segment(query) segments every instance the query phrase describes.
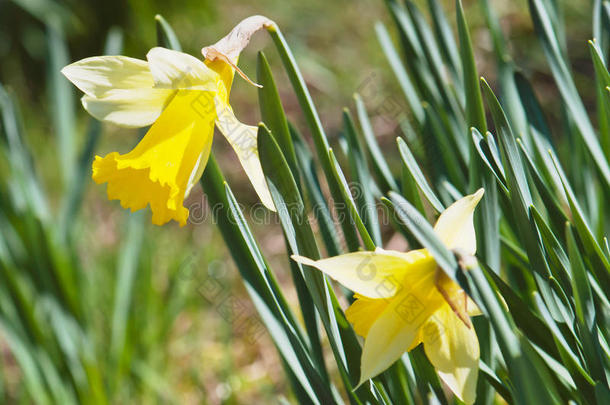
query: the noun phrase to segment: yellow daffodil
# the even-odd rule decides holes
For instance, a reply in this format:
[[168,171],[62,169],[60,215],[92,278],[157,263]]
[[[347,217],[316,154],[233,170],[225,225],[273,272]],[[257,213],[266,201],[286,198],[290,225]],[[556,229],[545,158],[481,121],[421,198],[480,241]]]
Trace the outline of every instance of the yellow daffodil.
[[[440,269],[427,249],[414,250],[405,253],[378,249],[373,252],[357,252],[315,261],[299,256],[293,256],[294,260],[320,270],[348,288],[355,292],[356,301],[346,310],[347,319],[353,324],[355,332],[365,338],[361,362],[361,383],[383,372],[404,353],[423,343],[425,352],[440,377],[460,400],[468,404],[475,401],[479,358],[479,343],[469,317],[479,313],[476,306],[458,285],[454,282]],[[441,214],[434,228],[440,240],[449,248],[471,256],[476,252],[476,241],[473,223],[473,211],[485,192],[481,189],[474,194],[467,196],[455,202]]]
[[122,206],[135,211],[150,205],[152,212],[152,223],[160,225],[174,219],[182,225],[186,224],[189,211],[183,205],[183,201],[201,177],[210,153],[215,125],[227,139],[235,151],[246,173],[264,205],[273,210],[274,206],[262,172],[257,149],[257,127],[243,124],[236,119],[229,103],[229,95],[235,71],[245,77],[237,67],[238,57],[254,32],[274,23],[262,16],[253,16],[242,21],[229,34],[214,45],[202,49],[205,62],[187,54],[159,47],[149,50],[146,61],[123,56],[103,56],[87,58],[65,67],[61,72],[85,94],[82,99],[83,107],[95,118],[126,127],[141,127],[152,125],[144,137],[133,150],[125,154],[113,152],[103,157],[96,156],[93,166],[93,180],[97,183],[108,183],[107,192],[109,200],[119,199]]

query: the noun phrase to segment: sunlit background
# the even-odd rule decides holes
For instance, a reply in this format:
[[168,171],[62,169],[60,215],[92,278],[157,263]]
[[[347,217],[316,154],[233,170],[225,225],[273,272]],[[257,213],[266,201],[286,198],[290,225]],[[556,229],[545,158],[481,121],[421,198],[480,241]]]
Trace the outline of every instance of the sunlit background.
[[[14,200],[20,180],[5,155],[15,150],[2,147],[0,166],[0,403],[30,403],[25,387],[38,381],[28,365],[34,361],[47,366],[42,374],[65,376],[55,389],[98,383],[112,393],[106,400],[113,403],[277,403],[291,397],[276,350],[262,326],[256,327],[254,311],[198,186],[187,202],[193,218],[183,229],[173,223],[159,228],[150,223],[148,210],[132,216],[105,196],[105,186],[94,185],[87,165],[81,195],[61,175],[62,153],[58,133],[72,133],[74,154],[81,155],[97,125],[80,106],[78,91],[58,73],[63,64],[102,53],[110,31],[115,42],[122,41],[123,55],[144,59],[147,51],[156,45],[155,14],[161,14],[175,29],[184,51],[200,57],[200,49],[217,41],[244,17],[260,13],[276,21],[284,33],[305,76],[331,141],[340,129],[342,108],[351,106],[354,91],[363,92],[382,148],[395,156],[394,139],[399,132],[398,121],[409,115],[376,39],[374,23],[389,20],[383,0],[292,1],[280,0],[95,1],[7,0],[0,2],[0,82],[21,114],[20,126],[43,197],[38,214],[22,211]],[[557,96],[523,0],[513,2],[495,1],[505,33],[512,41],[512,56],[537,86],[540,99],[550,107],[552,125],[563,125]],[[589,2],[579,1],[565,3],[565,15],[571,33],[568,46],[578,87],[590,107],[594,100],[591,66],[584,42],[590,38]],[[240,59],[240,67],[251,77],[256,78],[256,53],[263,49],[268,57],[289,118],[307,135],[296,100],[269,37],[259,32]],[[282,236],[273,215],[256,210],[258,238],[282,284],[290,285]],[[258,200],[224,138],[216,137],[213,150],[238,199],[247,209]],[[480,73],[494,82],[491,39],[481,26],[484,22],[476,1],[465,1],[466,16],[474,29],[472,33]],[[104,125],[93,151],[101,156],[111,151],[127,152],[139,139],[138,131]],[[254,125],[259,119],[256,89],[237,77],[231,97],[240,120]],[[77,353],[88,353],[87,368],[75,367]],[[454,17],[453,1],[444,2],[450,19]],[[0,143],[10,142],[7,128],[2,129]],[[73,205],[65,206],[70,195],[77,197]],[[423,11],[427,2],[417,1]],[[3,114],[8,111],[3,97]]]

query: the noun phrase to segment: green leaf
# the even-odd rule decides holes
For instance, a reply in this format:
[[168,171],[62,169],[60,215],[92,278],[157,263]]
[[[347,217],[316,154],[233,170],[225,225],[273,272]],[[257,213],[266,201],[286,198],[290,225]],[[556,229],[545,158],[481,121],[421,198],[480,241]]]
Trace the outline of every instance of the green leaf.
[[[541,106],[531,85],[522,73],[515,73],[515,82],[518,93],[526,114],[526,118],[528,122],[530,135],[533,142],[530,146],[533,151],[538,170],[549,186],[563,198],[565,197],[559,177],[556,175],[554,166],[547,150],[553,149],[552,142],[552,135]],[[531,148],[527,148],[529,152]]]
[[292,173],[295,178],[298,186],[299,182],[299,173],[297,167],[295,149],[291,137],[286,117],[270,67],[266,58],[263,52],[259,52],[257,60],[257,81],[262,87],[258,88],[258,96],[261,113],[261,119],[270,130],[284,154],[286,158]]
[[[493,272],[487,272],[485,276],[477,265],[464,272],[463,285],[489,319],[497,336],[500,349],[507,365],[512,387],[511,393],[517,403],[526,403],[531,400],[542,403],[559,403],[559,397],[546,369],[527,341],[515,333],[515,327],[510,315],[498,298],[490,281],[489,277],[493,277]],[[541,385],[549,388],[539,393]]]
[[543,48],[562,98],[576,125],[579,133],[596,166],[606,187],[610,187],[610,167],[606,158],[603,153],[596,135],[585,108],[579,95],[566,62],[563,55],[558,37],[562,37],[561,33],[557,33],[553,25],[552,16],[542,0],[529,0],[530,11],[536,32],[542,43]]
[[426,44],[420,48],[425,59],[420,62],[420,68],[425,69],[430,73],[433,80],[429,85],[435,87],[441,98],[442,103],[439,104],[433,103],[436,107],[448,111],[450,116],[455,117],[460,121],[462,118],[462,109],[458,100],[453,90],[448,84],[445,79],[446,75],[445,67],[435,38],[427,22],[427,19],[422,15],[417,6],[413,1],[405,1],[405,8],[410,16],[413,27],[420,44]]
[[527,165],[530,176],[533,181],[551,220],[555,231],[557,232],[561,230],[563,225],[568,219],[559,202],[552,191],[549,189],[547,184],[538,171],[536,165],[531,158],[519,138],[517,141],[522,155]]
[[390,169],[375,137],[364,103],[360,97],[356,94],[354,97],[358,119],[364,139],[364,143],[369,153],[375,173],[382,188],[381,192],[386,192],[392,190],[397,191],[398,187]]
[[[298,164],[303,182],[304,182],[306,194],[309,198],[310,210],[315,213],[320,228],[320,232],[324,241],[329,256],[335,256],[340,254],[342,250],[340,244],[338,235],[335,229],[335,224],[327,203],[321,189],[319,180],[317,174],[315,163],[307,146],[301,136],[294,127],[290,126]],[[348,246],[357,249],[358,241],[347,240]]]
[[[278,212],[283,230],[292,254],[301,255],[316,260],[320,257],[317,245],[305,211],[304,205],[286,161],[278,145],[265,127],[260,124],[258,134],[258,148],[264,173],[273,199]],[[352,368],[353,363],[347,361],[348,358],[360,358],[361,350],[353,330],[345,318],[342,312],[325,276],[320,272],[314,269],[310,269],[302,273],[326,332],[344,384],[350,398],[354,399],[351,386],[356,379],[360,369]],[[365,393],[366,387],[362,386],[355,392],[360,393]],[[305,267],[299,264],[300,269]]]
[[340,203],[346,205],[351,217],[354,222],[363,241],[365,249],[370,251],[374,251],[376,246],[371,237],[357,209],[346,180],[332,151],[332,149],[329,149],[329,154],[333,167],[333,171],[338,183],[341,187],[342,199]]
[[[275,307],[266,303],[275,295],[279,295],[277,287],[273,293],[270,284],[263,277],[258,277],[258,287],[250,283],[246,283],[247,290],[272,337],[285,362],[303,388],[314,402],[324,403],[328,401],[334,404],[332,389],[329,385],[327,379],[320,373],[325,373],[325,370],[321,370],[315,366],[310,356],[298,335],[296,329],[292,329],[295,324],[294,319],[290,320],[284,315],[290,312],[287,302],[282,297],[282,301],[275,301]],[[237,225],[244,241],[248,244],[248,248],[258,263],[258,273],[262,275],[270,274],[268,267],[250,231],[235,199],[229,187],[225,182],[226,195],[228,202],[229,215],[233,218],[228,220]],[[268,298],[263,299],[264,286],[267,286]]]
[[555,304],[556,295],[551,289],[547,281],[550,271],[540,243],[538,234],[530,215],[530,207],[532,203],[532,198],[522,161],[512,131],[503,110],[493,92],[485,80],[483,79],[483,87],[494,122],[499,135],[502,155],[504,159],[507,177],[511,208],[520,240],[525,247],[530,265],[535,281],[555,319],[560,319],[561,315],[556,303]]
[[423,124],[424,114],[421,104],[416,91],[395,47],[385,26],[381,22],[376,22],[375,29],[378,40],[385,55],[405,97],[414,116],[416,121],[421,125]]
[[592,232],[576,198],[574,193],[563,172],[559,163],[554,156],[551,156],[555,165],[557,173],[561,179],[567,198],[572,216],[572,221],[583,244],[588,258],[592,263],[595,276],[603,283],[610,283],[610,263],[608,259],[605,255]]
[[[333,200],[337,201],[341,199],[341,194],[340,189],[332,173],[332,166],[328,154],[329,144],[318,114],[304,80],[291,51],[277,25],[266,27],[275,44],[287,74],[295,91],[297,98],[305,116],[306,122],[308,123],[316,149],[316,153],[319,159],[329,187]],[[353,239],[357,238],[353,226],[343,221],[341,224],[346,239]],[[335,207],[341,216],[347,216],[346,207]]]
[[495,390],[507,403],[513,403],[512,395],[508,387],[497,377],[495,372],[486,364],[483,362],[479,362],[479,372],[485,379]]
[[594,64],[597,87],[596,85],[597,98],[598,126],[599,126],[600,140],[605,156],[610,158],[610,99],[608,95],[607,87],[610,86],[610,75],[604,62],[601,48],[595,39],[588,42],[589,48]]
[[466,107],[466,118],[468,127],[475,127],[482,133],[487,132],[487,126],[484,107],[480,88],[479,79],[473,52],[471,39],[464,13],[461,0],[456,0],[456,15],[460,49],[460,54],[463,71],[463,80],[465,89]]
[[497,184],[507,197],[509,194],[506,184],[506,180],[503,167],[501,163],[492,152],[492,148],[495,148],[495,143],[493,140],[493,135],[488,132],[486,139],[480,134],[476,128],[472,128],[472,139],[479,156],[484,164],[490,171],[497,180]]
[[75,107],[73,94],[74,90],[72,84],[61,74],[60,70],[71,62],[63,32],[61,27],[48,25],[47,30],[48,63],[47,70],[48,81],[50,85],[49,94],[49,104],[52,110],[51,116],[57,139],[57,152],[61,158],[59,161],[64,189],[68,189],[74,175],[76,166],[76,150]]
[[578,326],[577,330],[583,350],[583,355],[591,375],[597,380],[607,384],[606,375],[604,369],[601,350],[598,335],[598,326],[596,310],[586,270],[570,225],[566,224],[566,231],[572,278],[572,289],[574,296],[575,312]]
[[288,374],[296,377],[291,381],[300,383],[295,388],[296,393],[306,392],[310,400],[314,402],[324,398],[333,404],[334,398],[326,382],[322,382],[320,377],[303,345],[298,326],[287,302],[283,297],[246,223],[230,190],[226,184],[214,157],[211,155],[201,180],[202,185],[208,197],[210,206],[221,207],[216,213],[219,229],[227,245],[231,247],[230,252],[244,281],[246,288],[286,365],[291,368]]
[[550,331],[545,323],[537,316],[532,312],[528,306],[516,292],[493,271],[489,270],[484,266],[482,266],[484,273],[493,283],[503,298],[514,321],[516,326],[520,328],[531,341],[540,347],[553,357],[558,358],[558,353],[553,344],[548,339]]
[[127,232],[118,258],[116,284],[114,290],[114,297],[111,328],[111,337],[109,343],[109,355],[119,371],[114,376],[119,379],[115,384],[120,384],[130,363],[129,349],[127,339],[127,331],[130,321],[130,314],[133,310],[133,298],[134,290],[133,286],[138,273],[138,267],[144,235],[144,230],[147,223],[144,213],[142,211],[135,213],[130,213],[127,225]]
[[34,213],[37,218],[46,221],[50,216],[48,201],[43,192],[33,166],[31,154],[24,142],[25,138],[21,121],[21,116],[13,97],[0,84],[0,107],[3,133],[8,147],[7,152],[12,177],[8,185],[11,198],[15,207],[19,210]]
[[438,173],[435,177],[437,181],[448,176],[452,183],[456,185],[459,190],[466,190],[466,179],[465,175],[468,165],[467,152],[461,150],[455,139],[447,129],[442,111],[438,111],[431,104],[425,104],[424,109],[426,116],[426,123],[424,127],[424,135],[429,136],[433,139],[437,150],[440,154],[440,158],[438,163],[443,165],[445,169],[438,169],[442,174]]
[[[376,203],[373,193],[371,189],[376,186],[373,182],[365,155],[357,135],[357,131],[349,110],[344,109],[343,115],[344,129],[344,133],[347,140],[348,149],[347,154],[353,178],[352,180],[357,188],[355,200],[356,205],[361,218],[371,238],[376,246],[382,246],[381,232]],[[337,165],[337,174],[340,174],[340,169]]]
[[[448,22],[442,7],[437,0],[428,0],[428,8],[431,15],[435,33],[439,49],[442,55],[442,59],[446,62],[451,71],[454,83],[459,87],[462,85],[460,57],[458,50],[458,48],[453,35],[453,30]],[[463,93],[463,90],[462,90],[457,93]]]
[[415,28],[415,23],[402,5],[395,0],[386,1],[391,15],[395,22],[399,32],[402,47],[404,54],[404,60],[410,73],[413,78],[412,82],[421,98],[437,105],[442,105],[441,96],[437,87],[436,87],[423,51],[423,47]]
[[398,148],[403,162],[410,179],[416,184],[418,188],[426,198],[426,199],[438,213],[442,213],[445,208],[441,202],[438,199],[430,187],[416,161],[407,145],[402,138],[398,137],[397,142]]
[[19,366],[24,378],[25,385],[32,398],[36,398],[39,403],[43,405],[53,403],[45,387],[45,383],[40,370],[34,357],[35,356],[33,348],[27,346],[23,340],[14,332],[10,325],[4,319],[0,318],[0,324],[2,327],[2,334],[10,350]]
[[182,48],[178,39],[173,29],[163,16],[158,13],[155,17],[156,28],[157,38],[157,45],[163,47],[181,52]]
[[[516,142],[503,110],[493,92],[486,81],[482,78],[483,88],[499,137],[506,175],[511,204],[511,208],[522,243],[525,247],[532,269],[543,277],[547,277],[549,273],[548,265],[543,255],[535,228],[532,224],[528,208],[532,205],[532,199],[523,164]],[[545,289],[545,284],[538,287]]]
[[549,259],[551,272],[552,272],[554,277],[561,281],[563,287],[570,289],[570,277],[568,272],[569,262],[567,255],[556,236],[550,228],[541,214],[534,206],[531,206],[531,212],[535,223],[539,231]]
[[534,293],[534,298],[538,308],[545,322],[547,328],[550,332],[549,335],[552,336],[561,358],[563,364],[571,371],[571,375],[577,385],[585,394],[590,396],[592,386],[594,385],[594,381],[583,367],[580,360],[571,348],[569,343],[550,313],[538,293]]
[[408,353],[416,376],[417,388],[421,398],[426,398],[433,402],[447,405],[447,400],[443,391],[443,387],[434,368],[426,356],[422,345],[420,345]]

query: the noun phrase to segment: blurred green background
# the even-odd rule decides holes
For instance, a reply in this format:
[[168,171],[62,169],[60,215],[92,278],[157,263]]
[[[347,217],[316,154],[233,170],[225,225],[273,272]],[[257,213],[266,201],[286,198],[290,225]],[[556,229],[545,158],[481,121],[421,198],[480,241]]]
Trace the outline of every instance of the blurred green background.
[[[3,120],[0,135],[0,403],[56,403],[58,398],[83,403],[278,403],[281,396],[291,399],[275,349],[264,330],[244,328],[244,319],[257,319],[221,238],[211,220],[199,186],[187,201],[194,218],[184,229],[172,224],[161,227],[151,225],[148,211],[130,216],[117,202],[106,199],[104,186],[95,186],[90,178],[90,164],[78,159],[89,146],[100,156],[115,150],[124,153],[138,141],[138,131],[96,124],[79,105],[79,93],[58,73],[63,64],[103,53],[109,31],[115,32],[114,40],[122,37],[124,55],[144,59],[147,51],[156,44],[155,15],[160,13],[174,28],[186,52],[199,56],[201,47],[214,43],[244,17],[260,13],[278,22],[297,58],[331,139],[340,129],[342,107],[351,107],[353,91],[370,92],[366,100],[380,144],[388,154],[396,155],[394,140],[399,131],[397,121],[409,115],[374,35],[374,22],[388,20],[383,0],[293,1],[268,0],[104,1],[1,0],[0,7],[0,77]],[[526,1],[493,1],[511,45],[511,55],[533,81],[554,125],[563,125],[557,95],[527,13]],[[567,44],[577,83],[589,110],[593,111],[594,96],[590,59],[585,45],[591,34],[590,1],[565,2],[564,11],[570,31]],[[256,78],[256,51],[266,49],[288,116],[306,133],[296,101],[278,59],[265,34],[257,34],[239,61],[243,71]],[[235,156],[222,137],[216,137],[214,151],[239,201],[247,207],[258,201]],[[492,46],[476,1],[465,1],[480,73],[493,83]],[[280,228],[273,224],[254,224],[260,241],[283,285],[290,285]],[[236,78],[231,102],[240,120],[252,124],[259,120],[256,89]],[[73,155],[75,163],[66,174],[66,153]],[[454,1],[445,1],[449,17],[453,18]],[[387,110],[388,99],[398,109]]]

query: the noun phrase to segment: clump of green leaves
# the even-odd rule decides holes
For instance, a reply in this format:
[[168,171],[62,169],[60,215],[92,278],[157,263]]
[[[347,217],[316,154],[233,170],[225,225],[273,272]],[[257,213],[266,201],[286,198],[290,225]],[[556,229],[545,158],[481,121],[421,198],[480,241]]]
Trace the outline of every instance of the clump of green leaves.
[[[379,42],[407,102],[409,119],[400,122],[403,133],[397,140],[397,150],[380,150],[365,108],[366,101],[355,96],[357,123],[346,108],[340,153],[333,152],[313,102],[288,45],[278,30],[269,31],[298,99],[313,139],[314,153],[286,117],[264,54],[259,54],[258,75],[262,121],[258,132],[260,156],[285,237],[288,253],[317,259],[323,249],[331,255],[383,245],[379,214],[371,202],[383,201],[395,227],[415,247],[424,246],[434,254],[439,265],[475,299],[485,316],[474,322],[482,350],[477,403],[491,403],[500,397],[510,403],[605,403],[609,400],[608,377],[610,370],[609,323],[610,252],[606,238],[609,222],[603,211],[610,196],[609,139],[608,2],[595,1],[593,13],[594,40],[589,43],[597,91],[597,116],[593,123],[578,93],[568,63],[561,9],[557,2],[530,0],[529,5],[533,24],[559,91],[566,124],[559,135],[552,133],[531,84],[512,61],[498,21],[489,1],[480,2],[493,43],[498,73],[497,92],[477,72],[468,24],[460,0],[456,2],[457,37],[437,0],[428,0],[431,24],[413,2],[386,1],[398,39],[397,45],[384,24],[375,26]],[[289,261],[305,325],[297,322],[216,163],[210,163],[201,181],[212,206],[221,202],[220,227],[255,304],[277,346],[299,403],[318,403],[384,403],[451,402],[421,350],[413,350],[382,375],[354,390],[358,377],[361,348],[338,303],[337,293],[325,277]],[[476,214],[479,265],[464,272],[452,254],[438,241],[427,224],[450,203],[482,186],[487,192]],[[344,393],[339,396],[323,359],[318,324],[326,332]],[[557,153],[556,138],[570,144],[570,154],[563,158]],[[393,171],[387,157],[398,153],[403,161],[401,171]],[[307,217],[314,211],[321,237],[317,238]],[[358,196],[351,195],[346,178],[360,185]],[[328,184],[330,203],[323,197],[321,182]],[[339,165],[337,154],[348,162],[347,169]],[[333,218],[342,218],[339,229],[334,227]]]

